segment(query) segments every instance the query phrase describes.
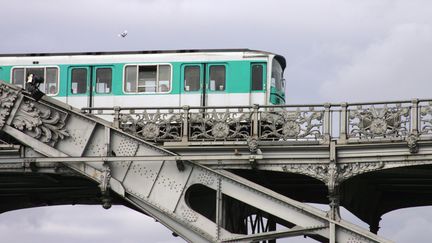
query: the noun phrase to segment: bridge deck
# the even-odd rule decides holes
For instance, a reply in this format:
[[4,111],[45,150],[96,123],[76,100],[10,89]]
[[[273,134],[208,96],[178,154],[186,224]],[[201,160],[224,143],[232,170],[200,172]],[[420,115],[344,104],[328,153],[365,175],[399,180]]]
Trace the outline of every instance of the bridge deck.
[[[122,113],[133,109],[115,108],[112,112],[112,123],[73,108],[47,97],[37,102],[20,89],[6,84],[0,84],[0,126],[2,137],[20,146],[12,146],[0,153],[0,169],[2,174],[15,173],[43,174],[54,180],[69,172],[70,178],[83,178],[92,190],[98,185],[104,206],[108,207],[113,197],[140,209],[191,242],[208,242],[249,241],[278,238],[304,234],[321,241],[342,242],[389,242],[376,235],[340,219],[338,213],[339,204],[348,205],[364,220],[370,223],[373,231],[379,226],[374,224],[385,210],[406,206],[401,200],[371,213],[365,213],[359,198],[367,193],[361,185],[395,189],[387,184],[395,176],[403,177],[411,183],[427,182],[432,152],[429,125],[429,105],[422,101],[416,100],[399,104],[364,104],[353,109],[348,105],[336,106],[328,104],[312,109],[308,106],[296,107],[253,107],[231,108],[197,109],[185,107],[174,112],[174,108],[146,110]],[[324,212],[292,199],[325,201],[328,195],[332,210]],[[251,220],[266,222],[265,232],[244,224],[249,216]],[[75,183],[64,183],[65,187],[58,186],[56,190],[74,194],[66,185],[79,185],[78,179]],[[403,175],[400,169],[412,166],[411,175]],[[336,113],[342,118],[340,124],[332,123]],[[296,184],[297,193],[285,193]],[[285,226],[286,230],[276,231],[276,225]],[[377,200],[366,207],[380,205]],[[334,126],[341,128],[333,134]],[[360,193],[349,193],[353,188]],[[102,117],[110,114],[96,113]],[[33,179],[27,183],[39,183]],[[416,203],[427,203],[428,199]],[[400,184],[398,190],[405,185]]]

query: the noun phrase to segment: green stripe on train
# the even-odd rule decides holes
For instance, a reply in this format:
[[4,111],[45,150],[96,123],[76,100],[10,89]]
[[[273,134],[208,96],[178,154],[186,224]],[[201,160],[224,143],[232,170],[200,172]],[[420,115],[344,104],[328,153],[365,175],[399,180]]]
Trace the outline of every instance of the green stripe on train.
[[[130,63],[98,64],[90,63],[88,64],[83,64],[69,65],[61,64],[39,65],[16,65],[17,67],[22,66],[28,67],[49,66],[55,65],[59,67],[60,85],[59,96],[66,96],[67,92],[67,83],[70,78],[70,68],[75,67],[86,67],[90,66],[95,67],[102,66],[106,67],[108,66],[113,68],[112,77],[113,78],[112,85],[112,94],[94,94],[98,95],[152,95],[152,93],[147,94],[143,93],[129,94],[124,94],[123,89],[123,76],[124,66]],[[263,62],[239,61],[219,61],[217,62],[204,62],[207,64],[222,64],[226,65],[226,88],[225,93],[251,93],[251,70],[250,68],[252,63],[265,63]],[[185,93],[183,85],[181,81],[182,66],[185,64],[200,64],[203,62],[197,61],[192,62],[167,62],[172,65],[173,80],[172,81],[172,92],[166,94],[166,95],[173,94]],[[13,66],[2,66],[0,70],[0,80],[11,81],[11,70]],[[266,78],[265,78],[263,87],[266,88]],[[146,62],[139,62],[138,64],[146,64]],[[264,69],[265,73],[264,78],[268,70]],[[209,91],[212,92],[221,92],[219,91]],[[156,63],[152,62],[150,63],[154,64]],[[132,64],[136,64],[138,63],[131,63]]]

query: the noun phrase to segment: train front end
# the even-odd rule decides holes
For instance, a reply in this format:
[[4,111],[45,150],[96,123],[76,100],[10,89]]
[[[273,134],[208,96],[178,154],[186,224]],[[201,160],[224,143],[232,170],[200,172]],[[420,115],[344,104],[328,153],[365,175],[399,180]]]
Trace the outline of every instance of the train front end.
[[271,68],[270,72],[271,77],[270,78],[269,103],[275,105],[281,105],[285,104],[285,86],[284,71],[286,64],[284,57],[277,55],[272,59],[272,61],[270,66]]

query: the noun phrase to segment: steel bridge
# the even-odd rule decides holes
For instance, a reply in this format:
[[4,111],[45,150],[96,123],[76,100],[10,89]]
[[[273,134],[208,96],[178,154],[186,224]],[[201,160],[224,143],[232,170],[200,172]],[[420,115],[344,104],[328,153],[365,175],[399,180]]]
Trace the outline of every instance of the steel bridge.
[[[217,107],[106,107],[77,109],[46,96],[37,101],[28,93],[14,86],[1,82],[0,90],[0,212],[38,206],[73,204],[101,204],[107,209],[113,204],[122,204],[151,216],[188,242],[274,242],[278,239],[304,235],[320,242],[393,242],[377,235],[381,215],[400,208],[428,205],[432,204],[432,103],[426,99],[394,102],[357,103],[273,106]],[[338,213],[341,205],[370,225],[370,229],[364,229],[342,219]],[[330,205],[328,212],[317,209],[306,203],[321,203]]]

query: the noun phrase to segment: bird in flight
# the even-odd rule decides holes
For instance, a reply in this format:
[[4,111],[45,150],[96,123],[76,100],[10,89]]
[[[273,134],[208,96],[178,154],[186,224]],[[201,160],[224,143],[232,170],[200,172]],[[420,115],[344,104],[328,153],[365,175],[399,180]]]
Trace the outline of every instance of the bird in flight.
[[122,33],[118,34],[118,37],[125,38],[128,34],[127,30],[124,30]]

